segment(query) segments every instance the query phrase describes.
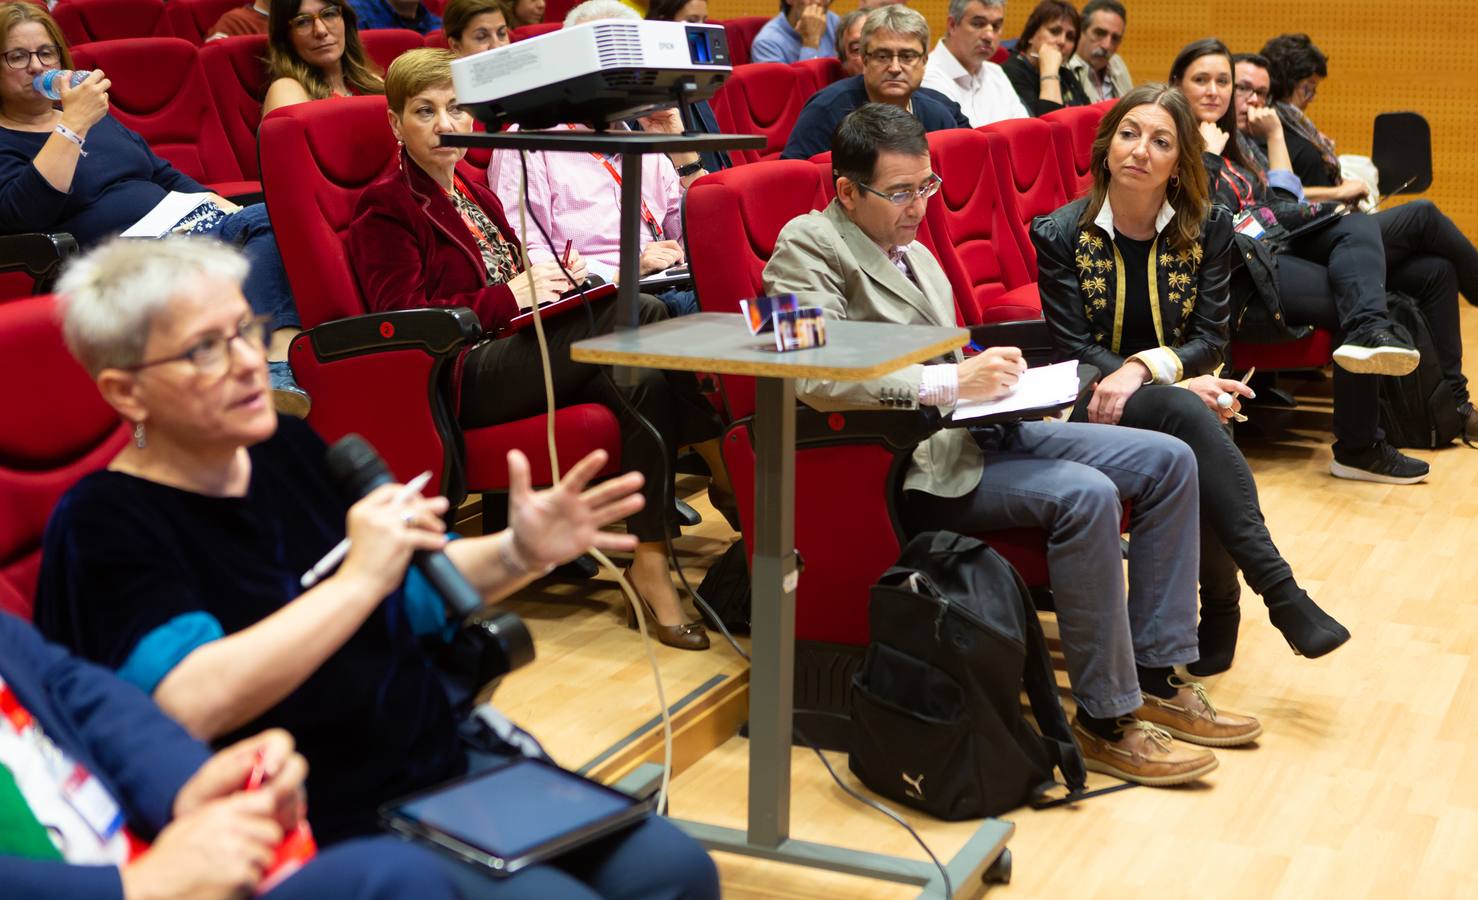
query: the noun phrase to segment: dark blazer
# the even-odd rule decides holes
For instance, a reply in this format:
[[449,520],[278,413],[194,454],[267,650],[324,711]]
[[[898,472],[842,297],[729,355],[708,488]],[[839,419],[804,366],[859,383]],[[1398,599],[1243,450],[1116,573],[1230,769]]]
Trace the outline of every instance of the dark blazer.
[[[457,210],[440,186],[402,151],[397,163],[362,193],[347,235],[351,264],[367,306],[374,311],[436,307],[465,307],[474,310],[487,333],[495,333],[520,311],[510,286],[488,284],[485,265],[476,243]],[[503,236],[518,251],[518,245],[498,199],[484,184],[463,178],[465,190],[495,224]]]
[[[75,657],[45,640],[31,625],[9,614],[0,613],[0,675],[54,743],[100,779],[120,806],[132,831],[149,841],[172,819],[175,795],[209,756],[209,751],[163,713],[145,694],[106,670]],[[7,898],[87,897],[122,899],[122,887],[117,868],[0,856],[0,882]]]
[[[870,101],[861,74],[833,83],[810,97],[800,113],[781,155],[785,159],[806,159],[831,149],[831,140],[836,127],[847,114]],[[930,89],[920,87],[911,97],[912,111],[928,132],[953,128],[969,128],[970,124],[957,103]]]
[[1019,52],[1013,51],[1002,65],[1003,70],[1026,108],[1035,116],[1041,116],[1066,106],[1088,105],[1092,102],[1084,91],[1080,81],[1065,63],[1059,72],[1063,104],[1040,99],[1040,76],[1034,64]]
[[[1093,224],[1080,228],[1078,220],[1091,197],[1085,197],[1033,220],[1031,237],[1038,256],[1040,297],[1058,360],[1072,359],[1091,364],[1107,375],[1121,368],[1127,357],[1113,351],[1105,335],[1112,333],[1116,304],[1112,263],[1102,274],[1109,286],[1108,304],[1090,314],[1085,309],[1078,267],[1080,233],[1107,241],[1112,237]],[[1193,286],[1184,289],[1195,294],[1190,304],[1170,299],[1180,293],[1170,281],[1177,258],[1162,247],[1157,258],[1158,288],[1166,348],[1173,354],[1180,372],[1178,380],[1209,373],[1224,361],[1229,335],[1229,271],[1232,237],[1231,216],[1224,208],[1214,205],[1202,230],[1201,257]]]

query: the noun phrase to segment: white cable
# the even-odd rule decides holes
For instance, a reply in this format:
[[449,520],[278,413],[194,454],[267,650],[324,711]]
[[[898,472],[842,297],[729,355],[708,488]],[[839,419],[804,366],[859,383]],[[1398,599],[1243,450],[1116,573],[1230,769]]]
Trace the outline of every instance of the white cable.
[[[529,214],[526,200],[527,188],[525,151],[520,150],[521,163],[519,201],[520,253],[527,284],[535,335],[539,345],[547,405],[546,430],[553,480],[558,483],[560,472],[555,436],[555,397],[547,343],[538,308],[538,299],[528,253],[527,218]],[[654,680],[661,713],[664,757],[663,771],[656,808],[660,812],[666,810],[673,759],[671,719],[659,667],[647,628],[643,606],[622,572],[599,550],[592,548],[588,551],[608,573],[614,575],[634,613]]]

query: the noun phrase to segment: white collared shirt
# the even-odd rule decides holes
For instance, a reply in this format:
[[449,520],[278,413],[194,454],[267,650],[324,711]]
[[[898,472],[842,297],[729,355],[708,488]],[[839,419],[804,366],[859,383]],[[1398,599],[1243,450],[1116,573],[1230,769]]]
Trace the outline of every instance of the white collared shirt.
[[1001,67],[988,61],[982,63],[979,72],[971,75],[945,45],[941,38],[929,56],[922,86],[938,91],[958,103],[973,128],[1001,120],[1031,117]]
[[[1115,233],[1112,208],[1109,198],[1105,196],[1103,204],[1093,223],[1102,229],[1111,239]],[[1158,236],[1174,217],[1176,211],[1167,199],[1163,201],[1155,221],[1155,231]]]
[[[1129,359],[1140,361],[1150,372],[1151,382],[1159,384],[1173,384],[1179,381],[1183,373],[1179,358],[1171,348],[1162,346],[1146,350],[1132,355]],[[1104,231],[1112,241],[1115,232],[1113,214],[1109,198],[1105,196],[1103,204],[1093,223]],[[1163,201],[1155,220],[1155,231],[1157,238],[1173,219],[1176,211],[1167,199]],[[1119,272],[1116,277],[1125,278],[1125,273]]]

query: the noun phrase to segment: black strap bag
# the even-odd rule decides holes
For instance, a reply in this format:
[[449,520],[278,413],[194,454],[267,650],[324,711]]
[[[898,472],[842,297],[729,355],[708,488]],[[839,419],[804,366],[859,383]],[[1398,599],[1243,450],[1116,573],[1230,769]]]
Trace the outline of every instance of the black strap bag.
[[[1060,703],[1045,639],[1028,591],[1015,570],[993,550],[974,538],[943,531],[923,533],[909,542],[898,561],[871,590],[870,615],[871,641],[853,681],[848,766],[867,787],[884,796],[947,821],[997,815],[1026,804],[1047,805],[1047,792],[1057,785],[1052,770],[1059,768],[1073,798],[1085,785],[1085,769]],[[1019,697],[1025,686],[1040,733],[1026,720]]]
[[1444,446],[1463,434],[1463,421],[1450,385],[1444,379],[1429,325],[1417,302],[1406,295],[1392,292],[1387,297],[1390,319],[1399,332],[1404,330],[1421,356],[1417,369],[1404,376],[1379,376],[1379,395],[1380,420],[1388,441],[1399,448],[1435,449]]

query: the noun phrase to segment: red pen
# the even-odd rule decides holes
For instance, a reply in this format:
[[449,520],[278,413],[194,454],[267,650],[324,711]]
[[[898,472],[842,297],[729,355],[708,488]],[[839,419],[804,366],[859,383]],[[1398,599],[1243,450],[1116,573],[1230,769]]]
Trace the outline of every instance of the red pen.
[[253,791],[259,788],[265,779],[266,773],[264,762],[265,754],[264,749],[258,749],[254,755],[253,765],[244,786],[244,791]]
[[563,255],[563,260],[562,265],[567,268],[570,263],[570,256],[572,249],[572,239],[567,240]]

